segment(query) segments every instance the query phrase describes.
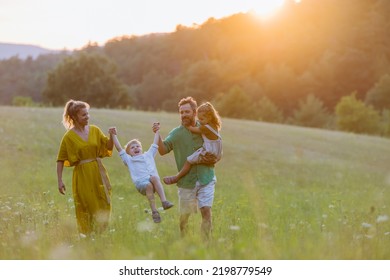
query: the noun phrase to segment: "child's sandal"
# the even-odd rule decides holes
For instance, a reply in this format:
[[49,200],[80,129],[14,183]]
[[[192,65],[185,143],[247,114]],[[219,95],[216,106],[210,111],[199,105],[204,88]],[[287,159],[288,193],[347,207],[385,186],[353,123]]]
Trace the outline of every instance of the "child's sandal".
[[153,211],[152,214],[153,221],[156,223],[160,223],[161,222],[161,218],[159,212],[157,211]]

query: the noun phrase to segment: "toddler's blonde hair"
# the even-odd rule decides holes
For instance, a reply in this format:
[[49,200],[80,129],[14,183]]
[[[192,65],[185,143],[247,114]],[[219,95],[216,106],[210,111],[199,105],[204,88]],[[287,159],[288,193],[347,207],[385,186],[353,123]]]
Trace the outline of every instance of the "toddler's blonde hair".
[[131,145],[135,143],[140,145],[142,148],[142,143],[137,139],[133,139],[129,141],[125,146],[125,150],[127,154],[130,154],[130,149]]

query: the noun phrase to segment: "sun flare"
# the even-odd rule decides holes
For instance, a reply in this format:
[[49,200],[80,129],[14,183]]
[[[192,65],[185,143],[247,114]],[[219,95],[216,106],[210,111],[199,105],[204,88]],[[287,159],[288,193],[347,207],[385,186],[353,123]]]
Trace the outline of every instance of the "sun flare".
[[275,14],[283,5],[284,4],[284,0],[259,0],[257,1],[253,1],[252,4],[252,9],[255,14],[262,18],[268,18]]

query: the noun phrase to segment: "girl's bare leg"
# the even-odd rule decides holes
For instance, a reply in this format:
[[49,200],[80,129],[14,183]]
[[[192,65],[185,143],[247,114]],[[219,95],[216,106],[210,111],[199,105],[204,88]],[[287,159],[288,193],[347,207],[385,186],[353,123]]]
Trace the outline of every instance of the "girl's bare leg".
[[168,176],[163,178],[164,183],[168,184],[172,184],[177,183],[177,181],[187,174],[190,170],[192,165],[187,161],[186,161],[182,169],[174,176]]

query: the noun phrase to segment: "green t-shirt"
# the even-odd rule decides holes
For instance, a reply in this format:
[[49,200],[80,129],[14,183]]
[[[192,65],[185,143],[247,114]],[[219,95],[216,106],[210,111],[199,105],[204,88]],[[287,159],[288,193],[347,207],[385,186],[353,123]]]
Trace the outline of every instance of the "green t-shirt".
[[[169,152],[173,150],[176,163],[178,170],[181,170],[189,155],[190,155],[198,149],[203,146],[203,140],[200,134],[191,133],[188,129],[181,125],[181,126],[174,128],[169,134],[163,142],[165,146],[166,151]],[[182,188],[186,188],[190,189],[195,187],[196,181],[200,181],[200,184],[205,185],[212,181],[215,175],[214,172],[214,165],[208,165],[200,164],[198,165],[192,165],[190,172],[188,173],[178,181],[177,185]]]

